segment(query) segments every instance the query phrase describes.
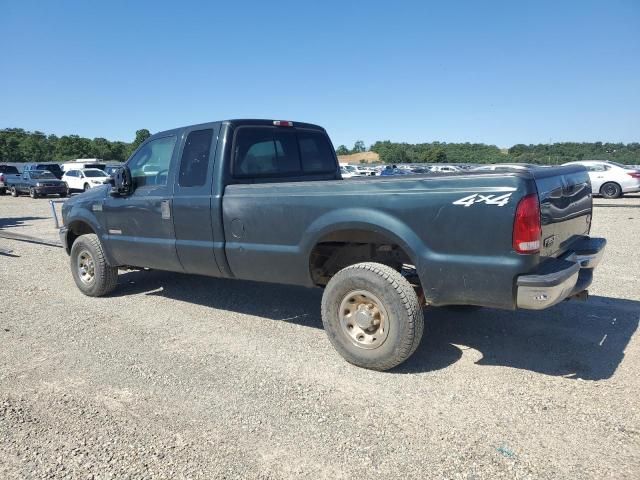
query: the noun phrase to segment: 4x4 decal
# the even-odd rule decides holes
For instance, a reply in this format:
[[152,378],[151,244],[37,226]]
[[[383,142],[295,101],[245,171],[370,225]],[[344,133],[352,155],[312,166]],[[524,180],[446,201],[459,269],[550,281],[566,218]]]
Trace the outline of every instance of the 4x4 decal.
[[462,205],[465,207],[469,207],[474,204],[479,203],[484,203],[488,205],[494,205],[502,207],[507,204],[513,193],[498,195],[493,194],[489,195],[485,195],[476,193],[452,202],[455,205]]

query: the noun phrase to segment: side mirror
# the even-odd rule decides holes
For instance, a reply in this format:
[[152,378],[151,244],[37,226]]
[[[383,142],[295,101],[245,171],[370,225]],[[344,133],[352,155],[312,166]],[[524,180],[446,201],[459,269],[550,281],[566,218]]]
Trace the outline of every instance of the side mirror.
[[116,196],[127,196],[133,193],[133,186],[131,172],[129,168],[125,165],[114,172],[111,177],[107,182],[112,185],[111,191],[111,195]]

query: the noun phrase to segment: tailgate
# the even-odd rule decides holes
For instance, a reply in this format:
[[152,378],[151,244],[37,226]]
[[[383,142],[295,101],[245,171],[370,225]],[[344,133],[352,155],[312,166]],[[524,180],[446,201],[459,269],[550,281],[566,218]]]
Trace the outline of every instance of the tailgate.
[[592,208],[591,184],[586,169],[578,165],[531,169],[538,192],[540,205],[542,230],[540,255],[557,257],[570,248],[571,244],[587,235],[590,229]]

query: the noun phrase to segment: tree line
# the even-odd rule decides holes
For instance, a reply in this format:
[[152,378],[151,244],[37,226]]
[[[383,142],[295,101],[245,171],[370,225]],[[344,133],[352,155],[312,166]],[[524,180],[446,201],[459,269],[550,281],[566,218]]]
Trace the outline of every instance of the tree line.
[[[509,162],[549,164],[559,164],[571,161],[593,159],[614,161],[626,164],[640,165],[640,143],[636,142],[626,144],[622,143],[584,142],[566,142],[550,144],[517,144],[508,149],[501,149],[496,146],[479,143],[455,143],[437,142],[413,144],[387,141],[376,141],[369,149],[379,155],[381,161],[385,163],[501,163]],[[366,151],[363,141],[358,141],[351,150],[342,144],[335,150],[340,156]]]
[[[378,154],[383,163],[485,163],[518,162],[548,164],[558,164],[576,160],[590,159],[611,160],[627,164],[640,164],[640,143],[566,142],[550,144],[517,144],[508,149],[501,149],[496,146],[479,143],[455,143],[437,142],[413,144],[387,141],[376,141],[368,150]],[[133,142],[112,141],[99,137],[91,139],[73,135],[58,136],[37,131],[32,132],[17,128],[0,129],[0,162],[33,162],[54,161],[61,162],[79,158],[100,158],[104,160],[124,161],[145,140],[151,135],[147,129],[137,130]],[[340,155],[365,152],[367,149],[363,141],[358,140],[350,150],[342,144],[335,150]]]
[[62,162],[79,158],[99,158],[105,160],[125,161],[139,145],[150,136],[150,132],[146,129],[137,130],[133,142],[111,141],[101,137],[91,139],[74,135],[57,136],[52,134],[48,135],[39,131],[30,132],[19,128],[9,128],[0,130],[0,162],[45,162],[49,161]]

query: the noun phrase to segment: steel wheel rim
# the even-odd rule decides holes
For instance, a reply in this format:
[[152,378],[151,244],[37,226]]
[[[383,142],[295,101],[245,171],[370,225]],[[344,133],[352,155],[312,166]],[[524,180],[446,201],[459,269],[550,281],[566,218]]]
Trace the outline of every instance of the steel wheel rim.
[[606,187],[605,185],[605,193],[610,196],[611,196],[615,195],[616,191],[616,190],[615,186],[611,185],[607,185]]
[[77,269],[78,275],[80,279],[83,283],[88,284],[92,283],[95,277],[95,265],[94,260],[91,254],[87,250],[83,250],[78,254],[77,261]]
[[379,348],[387,339],[389,331],[389,317],[383,304],[375,295],[365,290],[356,290],[348,293],[344,296],[339,308],[339,315],[341,331],[355,346],[365,349],[372,349]]

